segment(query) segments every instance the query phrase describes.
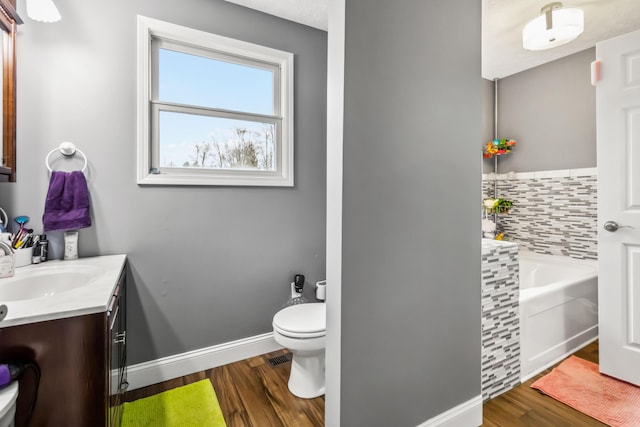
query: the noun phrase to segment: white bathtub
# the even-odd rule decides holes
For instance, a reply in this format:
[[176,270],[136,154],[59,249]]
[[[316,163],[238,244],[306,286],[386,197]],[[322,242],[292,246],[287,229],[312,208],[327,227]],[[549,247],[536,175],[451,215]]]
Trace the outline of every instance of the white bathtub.
[[520,300],[521,381],[525,381],[545,369],[597,338],[598,333],[597,262],[590,260],[579,260],[568,257],[537,254],[520,250]]

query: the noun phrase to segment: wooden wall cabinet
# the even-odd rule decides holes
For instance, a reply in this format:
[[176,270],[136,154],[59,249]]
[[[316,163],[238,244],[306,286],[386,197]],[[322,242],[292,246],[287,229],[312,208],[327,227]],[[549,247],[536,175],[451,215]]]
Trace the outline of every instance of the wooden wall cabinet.
[[[34,361],[40,366],[41,374],[37,400],[29,426],[97,427],[101,426],[114,427],[119,425],[121,412],[121,397],[126,387],[126,288],[124,268],[106,311],[99,313],[15,326],[0,329],[0,362],[16,360]],[[19,392],[16,415],[16,427],[25,426],[35,382],[35,376],[32,370],[27,370],[19,381]]]

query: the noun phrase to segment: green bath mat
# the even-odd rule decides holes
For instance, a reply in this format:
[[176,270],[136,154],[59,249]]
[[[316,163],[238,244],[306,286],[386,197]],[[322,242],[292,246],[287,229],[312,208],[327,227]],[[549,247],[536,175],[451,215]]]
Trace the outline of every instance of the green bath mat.
[[197,382],[124,404],[121,427],[226,427],[215,392],[209,380],[202,380]]

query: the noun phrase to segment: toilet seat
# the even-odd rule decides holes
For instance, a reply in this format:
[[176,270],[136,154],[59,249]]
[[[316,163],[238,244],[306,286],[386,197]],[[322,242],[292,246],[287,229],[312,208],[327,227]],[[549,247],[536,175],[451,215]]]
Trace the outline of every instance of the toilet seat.
[[273,326],[274,330],[282,335],[293,338],[314,338],[326,335],[326,309],[324,303],[309,303],[290,306],[283,309],[276,313],[273,319]]

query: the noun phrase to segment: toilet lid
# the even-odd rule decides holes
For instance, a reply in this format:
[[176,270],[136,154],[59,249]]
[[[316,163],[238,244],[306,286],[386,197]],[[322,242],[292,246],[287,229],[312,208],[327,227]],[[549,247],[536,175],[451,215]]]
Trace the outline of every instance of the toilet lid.
[[273,318],[273,326],[276,330],[284,335],[297,336],[304,335],[319,336],[324,335],[326,328],[326,311],[324,303],[309,303],[290,306],[279,311]]

